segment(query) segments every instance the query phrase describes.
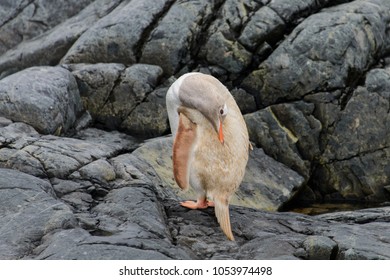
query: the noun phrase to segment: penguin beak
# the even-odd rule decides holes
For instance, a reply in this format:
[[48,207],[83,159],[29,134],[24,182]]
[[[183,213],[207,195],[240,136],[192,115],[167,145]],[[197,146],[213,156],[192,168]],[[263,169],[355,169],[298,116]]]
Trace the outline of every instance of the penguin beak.
[[224,136],[222,126],[222,120],[220,120],[219,127],[218,137],[220,142],[223,144],[224,144]]

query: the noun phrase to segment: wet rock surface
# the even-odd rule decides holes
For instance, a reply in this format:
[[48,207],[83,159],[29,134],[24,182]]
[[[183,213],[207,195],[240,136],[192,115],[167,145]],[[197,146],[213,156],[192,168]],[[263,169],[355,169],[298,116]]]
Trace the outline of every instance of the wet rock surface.
[[[390,5],[388,0],[322,1],[233,1],[115,0],[63,1],[59,3],[40,1],[2,1],[0,7],[0,259],[390,259],[390,159],[390,33]],[[219,227],[212,209],[197,211],[182,208],[178,201],[195,198],[193,191],[183,192],[175,185],[172,172],[171,151],[172,144],[165,106],[165,93],[176,77],[191,70],[215,75],[230,89],[244,115],[253,146],[244,179],[230,206],[232,229],[237,242],[228,242]],[[382,207],[323,214],[314,216],[289,212],[277,212],[295,203],[332,201],[381,203]]]

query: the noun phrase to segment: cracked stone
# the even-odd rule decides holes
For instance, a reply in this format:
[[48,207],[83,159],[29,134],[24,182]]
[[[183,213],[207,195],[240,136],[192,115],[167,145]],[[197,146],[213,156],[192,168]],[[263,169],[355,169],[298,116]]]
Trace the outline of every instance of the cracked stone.
[[336,256],[337,252],[337,245],[334,241],[327,237],[321,236],[309,236],[304,240],[303,245],[307,255],[306,257],[307,259],[326,260],[332,259]]
[[[74,5],[73,0],[47,5],[51,1],[39,0],[32,5],[25,1],[16,9],[16,1],[0,1],[0,36],[5,39],[0,44],[0,259],[364,259],[390,259],[389,219],[390,151],[389,124],[389,37],[390,8],[388,0],[323,1],[311,0],[225,0],[208,1],[136,0],[86,0]],[[227,241],[215,217],[214,209],[190,210],[180,206],[181,199],[194,199],[194,190],[184,193],[174,184],[171,157],[172,147],[165,107],[165,91],[180,74],[197,71],[214,75],[231,90],[243,113],[254,145],[244,180],[230,206],[231,223],[236,242]],[[292,205],[309,201],[339,212],[310,216],[286,211]],[[352,203],[354,211],[339,211],[346,201]],[[34,21],[21,25],[26,16]],[[357,210],[361,204],[356,201],[372,208]],[[21,103],[13,109],[18,99]]]

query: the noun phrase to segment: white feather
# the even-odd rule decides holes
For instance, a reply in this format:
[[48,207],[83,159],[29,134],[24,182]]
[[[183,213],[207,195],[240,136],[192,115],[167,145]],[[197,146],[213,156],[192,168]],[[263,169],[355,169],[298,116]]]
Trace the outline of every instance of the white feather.
[[167,92],[166,99],[166,103],[169,121],[170,126],[173,138],[175,138],[178,127],[179,121],[178,109],[182,104],[179,97],[181,84],[186,77],[196,74],[200,74],[196,72],[190,72],[192,73],[187,73],[183,75],[173,83],[170,87]]

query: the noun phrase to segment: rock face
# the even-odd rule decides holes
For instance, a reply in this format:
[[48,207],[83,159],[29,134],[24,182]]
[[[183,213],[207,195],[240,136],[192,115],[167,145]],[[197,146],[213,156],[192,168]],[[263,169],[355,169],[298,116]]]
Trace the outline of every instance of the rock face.
[[[188,1],[162,0],[123,0],[45,1],[6,1],[0,4],[0,259],[390,259],[390,113],[390,2],[386,0],[303,1],[299,0],[257,1],[242,0]],[[181,208],[178,203],[181,199],[194,199],[193,190],[184,193],[175,185],[172,173],[171,152],[172,144],[165,106],[165,93],[177,76],[191,71],[198,71],[214,75],[230,89],[244,115],[253,145],[244,180],[232,201],[231,220],[236,242],[228,242],[221,232],[212,209],[193,211]],[[302,202],[336,202],[381,203],[382,207],[312,216],[278,211]]]
[[25,70],[0,80],[0,109],[2,116],[13,120],[30,124],[40,132],[44,134],[51,134],[65,132],[72,127],[82,111],[82,107],[79,93],[76,81],[70,72],[60,67],[33,67]]

